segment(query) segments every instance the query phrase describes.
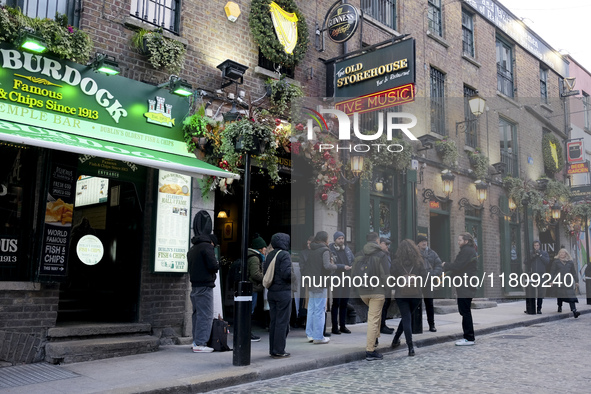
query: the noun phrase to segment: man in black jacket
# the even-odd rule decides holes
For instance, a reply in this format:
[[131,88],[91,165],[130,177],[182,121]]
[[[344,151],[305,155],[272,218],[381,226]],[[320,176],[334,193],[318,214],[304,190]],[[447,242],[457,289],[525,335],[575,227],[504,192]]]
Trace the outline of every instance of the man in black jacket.
[[[428,238],[422,235],[417,238],[417,244],[424,261],[424,267],[430,277],[434,276],[439,277],[442,273],[442,262],[437,253],[428,246]],[[423,296],[429,328],[429,332],[436,332],[434,320],[434,306],[433,302],[434,294],[429,285],[423,288]]]
[[206,346],[211,334],[213,319],[213,289],[215,286],[216,274],[219,269],[219,264],[215,256],[214,249],[214,243],[210,235],[200,235],[192,238],[193,245],[187,254],[188,264],[192,289],[190,296],[193,310],[192,318],[193,346],[193,352],[200,352],[205,353],[213,351],[213,348]]
[[[477,275],[477,262],[478,256],[474,246],[474,238],[468,233],[463,233],[458,236],[458,244],[460,250],[453,263],[442,263],[443,271],[447,272],[451,271],[451,277],[461,277],[461,285],[456,286],[458,311],[462,317],[463,339],[457,342],[455,346],[465,346],[474,345],[475,339],[471,309],[471,302],[476,293],[477,288],[470,285],[470,278]],[[465,276],[468,280],[463,280]],[[460,280],[456,280],[459,285]]]
[[[543,275],[549,271],[550,258],[548,253],[545,251],[540,249],[540,241],[536,240],[533,243],[533,249],[530,255],[530,260],[525,262],[525,272],[529,273],[531,279],[531,275],[535,273],[539,275],[539,280],[544,281]],[[537,289],[537,314],[541,314],[542,305],[545,294],[545,288],[540,285]]]

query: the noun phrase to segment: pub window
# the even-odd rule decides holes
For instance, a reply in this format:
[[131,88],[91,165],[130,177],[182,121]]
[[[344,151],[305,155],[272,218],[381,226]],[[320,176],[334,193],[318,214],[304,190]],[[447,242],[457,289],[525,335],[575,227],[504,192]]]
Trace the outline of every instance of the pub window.
[[466,132],[465,130],[466,140],[466,145],[475,148],[477,147],[478,139],[477,141],[478,133],[478,122],[471,121],[477,117],[472,113],[470,108],[469,101],[470,97],[476,95],[476,90],[468,86],[464,85],[464,113]]
[[463,54],[473,58],[475,57],[474,44],[474,32],[473,15],[462,9],[462,21],[463,43]]
[[271,71],[286,75],[286,77],[293,79],[295,74],[295,66],[289,67],[281,66],[281,65],[273,62],[266,58],[259,49],[258,66]]
[[[387,114],[394,112],[403,112],[402,105],[387,108],[383,108],[379,110],[371,111],[359,114],[359,129],[362,134],[374,134],[377,132],[379,125],[379,116],[382,116],[383,127],[382,132],[384,136],[386,132]],[[408,119],[404,118],[393,118],[392,123],[403,123],[408,122]],[[401,138],[402,134],[401,129],[395,129],[393,132],[393,137]]]
[[363,10],[364,14],[369,16],[381,23],[392,29],[396,29],[396,0],[361,0],[361,9]]
[[591,108],[591,96],[585,92],[584,91],[582,92],[583,98],[583,103],[584,121],[584,125],[585,129],[590,130],[591,128],[591,116],[590,112]]
[[180,17],[180,0],[131,0],[131,16],[139,19],[145,22],[161,28],[175,34],[179,35]]
[[517,153],[516,134],[516,125],[509,121],[499,117],[499,131],[500,151],[501,161],[507,165],[507,175],[518,177]]
[[541,102],[543,103],[547,103],[548,101],[547,83],[548,77],[548,70],[542,67],[541,66],[539,71],[540,77],[540,86]]
[[431,33],[438,36],[442,37],[442,15],[441,0],[428,0],[428,26]]
[[27,16],[33,18],[46,19],[44,18],[54,19],[57,13],[65,15],[68,17],[68,23],[75,27],[79,27],[79,16],[81,5],[81,0],[0,0],[0,5],[4,5],[12,7],[18,7]]
[[445,74],[431,66],[430,73],[430,86],[431,126],[431,132],[433,132],[442,135],[448,135],[445,126],[445,107],[444,103],[445,97]]
[[497,37],[496,46],[497,74],[497,90],[501,93],[512,98],[514,95],[514,84],[513,61],[513,47],[498,38]]

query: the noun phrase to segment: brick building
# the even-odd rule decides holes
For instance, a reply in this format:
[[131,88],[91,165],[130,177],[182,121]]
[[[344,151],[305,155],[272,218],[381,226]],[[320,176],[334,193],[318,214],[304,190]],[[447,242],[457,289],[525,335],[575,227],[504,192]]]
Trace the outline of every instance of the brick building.
[[[322,51],[322,33],[316,33],[333,1],[312,1],[294,1],[308,25],[309,45],[305,57],[293,70],[288,80],[301,86],[306,97],[322,98],[335,91],[335,69],[340,64],[388,47],[392,38],[407,35],[402,41],[414,40],[414,102],[391,109],[414,114],[418,121],[415,136],[454,141],[459,151],[457,162],[445,166],[435,149],[427,149],[430,140],[413,144],[413,156],[418,165],[399,171],[387,163],[374,170],[372,179],[343,184],[345,202],[340,213],[327,207],[310,189],[300,195],[303,221],[293,222],[289,182],[271,188],[265,176],[253,179],[250,233],[261,233],[266,240],[276,231],[291,232],[294,250],[310,235],[320,230],[345,232],[352,247],[360,248],[368,231],[377,231],[394,242],[428,233],[433,248],[448,262],[458,252],[454,241],[459,233],[468,230],[478,240],[481,271],[488,273],[520,273],[527,246],[539,232],[529,218],[529,241],[524,238],[524,214],[509,212],[507,195],[501,181],[504,175],[535,181],[545,173],[541,139],[545,132],[554,135],[561,141],[565,139],[566,122],[559,88],[561,79],[568,76],[568,62],[500,5],[489,1],[487,9],[472,1],[357,0],[348,2],[364,11],[361,28],[346,44],[336,44],[325,37]],[[174,337],[190,335],[190,282],[182,272],[156,272],[153,260],[157,203],[155,196],[157,165],[142,165],[143,175],[130,181],[129,199],[142,208],[133,219],[134,237],[125,239],[134,248],[126,257],[132,262],[124,272],[132,287],[120,280],[110,287],[114,294],[125,294],[125,308],[112,301],[114,318],[103,308],[89,308],[96,303],[89,289],[101,287],[82,272],[72,287],[70,271],[61,279],[39,277],[41,239],[34,238],[17,268],[3,268],[0,284],[0,359],[17,362],[43,359],[43,344],[66,322],[132,324],[131,330],[149,335],[142,349],[152,349]],[[74,1],[71,9],[58,2],[59,11],[94,40],[94,51],[116,58],[120,69],[121,91],[128,81],[147,89],[169,80],[170,73],[157,69],[130,44],[137,29],[154,30],[156,26],[164,26],[163,35],[181,42],[188,50],[178,76],[191,84],[205,102],[210,97],[217,116],[230,111],[233,103],[228,94],[241,91],[263,107],[267,105],[265,79],[278,77],[273,64],[262,58],[249,26],[250,0],[235,0],[241,14],[233,23],[224,11],[227,1],[167,1],[157,8],[148,8],[146,0],[108,1]],[[191,199],[192,215],[203,208],[211,214],[221,245],[220,254],[234,260],[240,245],[241,187],[236,184],[234,196],[217,192],[202,193],[202,184],[194,178]],[[482,180],[489,184],[487,200],[479,205],[468,153],[478,148],[497,166],[488,168]],[[230,85],[217,97],[222,80],[218,66],[228,58],[247,67],[242,85]],[[476,92],[486,100],[486,111],[474,121],[465,101]],[[81,303],[95,315],[68,318],[64,316],[67,299]],[[441,171],[448,169],[455,175],[453,194],[443,199]],[[33,173],[43,167],[41,157],[50,153],[36,148],[26,150],[40,163],[27,169]],[[31,207],[46,199],[43,192],[31,185],[32,197],[24,202]],[[509,294],[498,287],[484,288],[481,297],[499,298]],[[377,114],[369,112],[361,118],[368,131],[375,127]],[[218,309],[232,304],[231,294],[221,293]],[[308,180],[296,167],[282,177]],[[32,8],[25,10],[28,15],[53,18],[54,10],[39,14]],[[35,215],[27,218],[37,232],[42,231]],[[110,280],[118,276],[106,271],[95,279]],[[227,212],[227,218],[217,219],[220,210]],[[82,328],[77,335],[84,337],[91,335]],[[521,288],[510,293],[523,296]],[[69,358],[67,354],[47,359]],[[48,181],[40,176],[38,184]],[[177,105],[189,106],[188,100]],[[4,147],[14,153],[14,146]],[[559,171],[556,180],[564,179]]]

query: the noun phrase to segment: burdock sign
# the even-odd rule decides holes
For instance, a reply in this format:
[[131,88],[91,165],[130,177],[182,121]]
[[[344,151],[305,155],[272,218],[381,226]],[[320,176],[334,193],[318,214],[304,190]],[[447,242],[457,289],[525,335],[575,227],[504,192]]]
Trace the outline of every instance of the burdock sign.
[[335,64],[334,84],[335,88],[336,108],[348,114],[355,112],[361,113],[394,106],[414,101],[415,93],[415,43],[413,39],[408,39],[372,52],[342,61]]

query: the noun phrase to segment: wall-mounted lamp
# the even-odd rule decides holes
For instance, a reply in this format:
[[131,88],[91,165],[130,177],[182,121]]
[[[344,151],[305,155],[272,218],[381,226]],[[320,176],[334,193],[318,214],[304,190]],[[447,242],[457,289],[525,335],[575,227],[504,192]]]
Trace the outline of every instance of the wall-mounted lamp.
[[513,198],[509,196],[508,201],[508,207],[510,211],[509,213],[504,212],[501,208],[493,204],[490,208],[491,216],[498,215],[498,216],[502,215],[503,216],[508,217],[512,216],[517,208],[517,206]]
[[471,113],[476,117],[474,118],[465,120],[460,122],[456,122],[456,135],[458,135],[459,129],[463,129],[460,131],[465,132],[469,124],[476,122],[479,118],[478,117],[484,112],[486,100],[479,96],[476,92],[468,101]]
[[458,202],[460,211],[462,208],[469,207],[476,210],[480,210],[483,209],[483,205],[487,198],[488,184],[483,181],[479,180],[475,182],[477,194],[477,198],[479,202],[479,205],[475,205],[471,203],[467,198],[461,198]]
[[384,184],[383,183],[383,178],[382,180],[381,178],[377,180],[374,185],[375,186],[375,190],[380,193],[383,191]]
[[234,101],[232,104],[232,108],[227,112],[222,114],[225,123],[226,122],[230,122],[238,120],[238,119],[241,115],[241,114],[237,109],[236,103]]
[[42,53],[47,51],[47,46],[43,39],[35,34],[35,31],[31,28],[27,27],[20,31],[19,40],[19,45],[21,48],[30,52],[38,53]]
[[425,134],[417,138],[421,143],[422,147],[416,150],[418,151],[416,152],[431,149],[434,147],[435,142],[439,141],[439,139],[429,134]]
[[455,175],[449,170],[444,170],[441,176],[443,184],[443,192],[445,195],[445,197],[438,197],[432,189],[425,189],[423,192],[423,202],[431,201],[446,202],[450,200],[450,196],[453,191],[453,184],[455,179]]
[[508,201],[508,205],[510,210],[513,211],[517,208],[516,204],[512,197],[509,197]]
[[116,75],[120,73],[120,69],[114,57],[101,53],[96,53],[95,57],[89,65],[91,67],[97,72],[103,73],[109,75]]
[[221,219],[228,218],[229,216],[230,211],[220,210],[217,215],[217,218]]
[[340,178],[344,183],[351,184],[355,183],[359,178],[364,166],[364,159],[363,154],[359,152],[353,151],[350,155],[349,160],[350,158],[350,169],[353,175],[353,179],[348,179],[345,177],[343,172],[341,172],[341,176]]
[[243,78],[244,74],[248,67],[234,61],[227,59],[216,67],[222,71],[222,79],[223,79],[221,87],[222,89],[234,83],[239,84],[243,84]]
[[240,8],[235,2],[230,1],[225,5],[224,9],[227,17],[229,21],[234,22],[237,20],[241,13]]
[[192,89],[192,85],[185,80],[180,79],[177,75],[170,75],[169,81],[162,83],[158,85],[159,88],[168,87],[171,93],[181,96],[186,97],[191,96],[193,93]]
[[558,202],[555,202],[551,209],[551,213],[552,219],[556,220],[560,219],[562,207]]

